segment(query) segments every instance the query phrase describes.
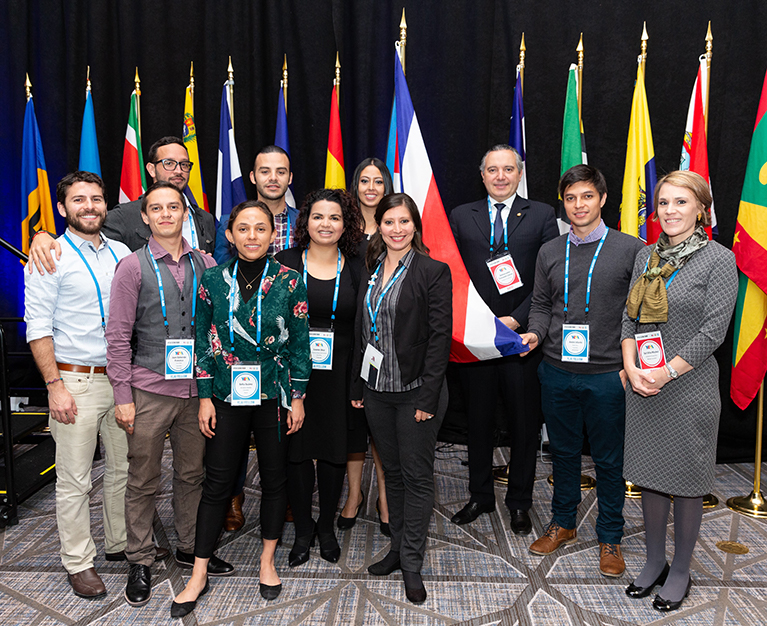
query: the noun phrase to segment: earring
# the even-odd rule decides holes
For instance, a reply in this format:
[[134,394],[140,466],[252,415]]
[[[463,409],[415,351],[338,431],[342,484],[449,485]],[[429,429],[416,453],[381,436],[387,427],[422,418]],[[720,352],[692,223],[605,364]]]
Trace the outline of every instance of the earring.
[[702,217],[703,217],[701,213],[697,214],[696,223],[700,223],[702,221]]

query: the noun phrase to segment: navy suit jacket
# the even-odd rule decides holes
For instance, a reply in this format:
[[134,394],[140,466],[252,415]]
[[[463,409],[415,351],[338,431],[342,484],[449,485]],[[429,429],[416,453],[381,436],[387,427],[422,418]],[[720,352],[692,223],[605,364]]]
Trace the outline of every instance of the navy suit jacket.
[[456,243],[470,277],[479,294],[497,317],[512,316],[521,325],[520,332],[527,327],[535,273],[535,265],[539,249],[543,244],[559,235],[554,208],[548,205],[517,196],[510,210],[507,225],[509,250],[524,286],[502,295],[498,291],[486,263],[490,255],[490,232],[491,228],[487,198],[456,207],[451,213],[449,219]]

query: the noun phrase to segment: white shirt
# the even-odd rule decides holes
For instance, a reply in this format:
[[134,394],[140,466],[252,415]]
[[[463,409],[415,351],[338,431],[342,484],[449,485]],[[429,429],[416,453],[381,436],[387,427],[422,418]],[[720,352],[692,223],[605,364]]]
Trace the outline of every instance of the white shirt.
[[[504,207],[501,212],[504,225],[508,223],[508,219],[511,208],[517,196],[516,192],[504,201],[502,203]],[[498,209],[494,205],[500,203],[488,195],[488,199],[491,207],[491,223],[494,223]]]

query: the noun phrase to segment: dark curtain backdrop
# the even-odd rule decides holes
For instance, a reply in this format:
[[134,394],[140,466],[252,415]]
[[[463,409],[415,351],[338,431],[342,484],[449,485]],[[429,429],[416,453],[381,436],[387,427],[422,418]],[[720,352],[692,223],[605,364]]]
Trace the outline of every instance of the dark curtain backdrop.
[[[341,112],[347,177],[365,156],[384,156],[393,89],[394,45],[403,4],[408,20],[407,79],[446,210],[484,195],[476,165],[489,144],[507,141],[520,36],[524,30],[527,48],[525,91],[528,178],[531,197],[555,205],[567,71],[582,31],[584,40],[583,120],[590,163],[604,170],[610,190],[604,216],[609,226],[617,224],[631,101],[643,22],[647,22],[649,38],[646,82],[659,175],[677,168],[687,108],[709,19],[714,37],[709,130],[710,167],[722,244],[731,245],[752,130],[767,61],[767,3],[760,0],[635,2],[528,0],[396,0],[153,0],[90,1],[84,0],[5,0],[0,7],[0,213],[3,237],[20,247],[20,174],[25,72],[29,73],[52,189],[62,176],[77,167],[87,64],[90,67],[102,169],[112,204],[117,200],[124,136],[135,67],[140,68],[143,154],[157,137],[181,133],[184,99],[191,60],[195,67],[195,110],[202,171],[210,200],[214,200],[220,97],[230,54],[235,72],[235,132],[247,192],[255,194],[247,178],[257,148],[273,141],[283,54],[287,54],[289,73],[288,115],[296,197],[323,185],[330,99],[336,50],[342,63]],[[722,373],[723,418],[720,439],[720,459],[752,458],[755,409],[739,412],[728,398],[731,334],[718,354]],[[1,315],[19,315],[23,308],[22,267],[3,250]]]

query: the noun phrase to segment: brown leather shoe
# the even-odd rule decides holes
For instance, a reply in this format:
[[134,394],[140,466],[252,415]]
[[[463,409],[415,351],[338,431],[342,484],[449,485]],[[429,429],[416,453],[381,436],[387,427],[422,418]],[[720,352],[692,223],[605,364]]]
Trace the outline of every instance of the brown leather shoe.
[[68,580],[73,589],[74,594],[79,597],[87,599],[97,599],[105,596],[107,592],[103,582],[93,567],[74,574],[68,574]]
[[232,498],[230,502],[230,506],[226,514],[224,525],[224,530],[230,532],[237,531],[243,527],[245,519],[242,509],[242,505],[244,498],[244,493],[241,492],[240,494]]
[[577,540],[577,529],[564,529],[552,520],[547,527],[543,535],[536,540],[529,548],[530,552],[537,555],[547,555],[552,553],[561,546],[575,543]]
[[625,563],[621,553],[620,544],[600,543],[600,562],[599,569],[602,574],[609,577],[619,577],[625,572]]

